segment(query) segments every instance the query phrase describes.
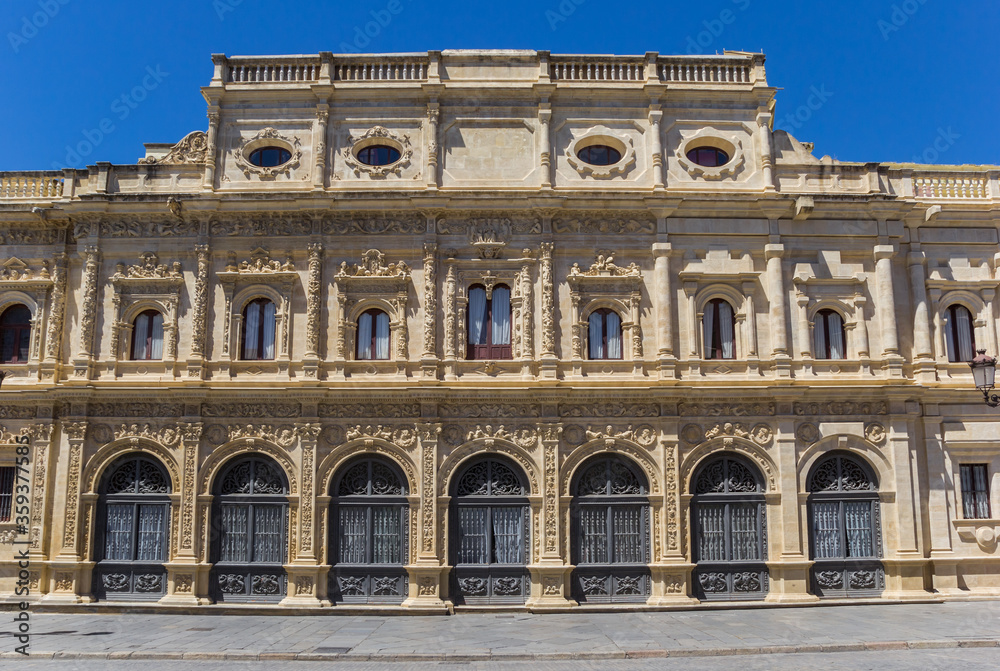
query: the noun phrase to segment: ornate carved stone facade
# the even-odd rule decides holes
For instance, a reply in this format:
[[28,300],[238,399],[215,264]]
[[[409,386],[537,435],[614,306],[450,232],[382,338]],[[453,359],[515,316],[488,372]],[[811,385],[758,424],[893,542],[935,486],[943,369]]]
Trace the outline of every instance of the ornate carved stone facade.
[[[419,609],[474,602],[561,608],[580,603],[682,604],[721,598],[800,602],[847,595],[923,598],[999,595],[1000,419],[981,404],[955,338],[997,354],[1000,185],[997,168],[846,163],[813,156],[809,145],[770,125],[775,90],[766,83],[762,55],[608,57],[456,52],[395,56],[215,57],[207,127],[172,145],[153,145],[138,165],[98,165],[55,173],[2,173],[0,221],[0,311],[22,304],[31,314],[27,359],[7,363],[0,415],[0,466],[14,465],[17,438],[30,436],[30,510],[24,530],[0,522],[0,599],[13,598],[17,569],[9,542],[26,532],[32,561],[31,598],[73,602],[124,597],[191,605],[238,599],[317,608],[353,600]],[[388,469],[370,480],[398,497],[399,570],[393,575],[351,573],[332,551],[347,505],[339,484],[366,459]],[[127,571],[102,572],[112,471],[135,463],[135,491],[162,480],[162,558]],[[462,496],[484,496],[493,487],[517,498],[520,573],[453,575]],[[279,512],[270,531],[282,539],[266,569],[224,559],[211,531],[223,523],[217,496],[252,494],[257,486]],[[729,500],[753,511],[759,564],[712,560],[701,513]],[[825,512],[849,504],[864,509],[873,539],[867,564],[836,563],[816,550]],[[580,541],[598,498],[636,525],[633,561],[591,562]],[[274,305],[270,356],[245,359],[249,304],[260,299]],[[361,315],[374,309],[389,316],[387,357],[357,357]],[[137,315],[151,309],[163,315],[160,359],[132,360]],[[599,359],[588,354],[597,310],[618,315],[620,354]],[[474,322],[494,336],[509,327],[510,354],[470,359]],[[494,306],[486,322],[473,315],[472,286],[492,300],[507,288],[509,314]],[[601,145],[621,154],[611,167],[585,164],[583,148]],[[963,489],[962,472],[985,466],[985,500]],[[724,166],[699,166],[688,152],[703,145],[727,154]],[[274,147],[290,155],[280,166],[255,166],[254,151]],[[726,114],[690,111],[710,88]],[[397,109],[390,117],[374,102],[390,82]],[[366,164],[382,145],[399,154],[389,165]],[[953,327],[957,305],[968,312],[968,333]],[[344,79],[342,74],[392,70],[393,76]],[[262,124],[257,95],[279,112]],[[482,480],[460,493],[458,483],[471,473]],[[511,109],[509,94],[534,103]]]

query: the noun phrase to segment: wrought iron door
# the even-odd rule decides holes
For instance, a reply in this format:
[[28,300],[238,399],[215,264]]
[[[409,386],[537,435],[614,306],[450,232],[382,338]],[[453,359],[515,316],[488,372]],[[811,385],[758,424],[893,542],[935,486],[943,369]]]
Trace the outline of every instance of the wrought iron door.
[[762,599],[768,591],[766,520],[762,479],[757,469],[740,459],[726,456],[715,460],[701,468],[693,481],[692,520],[695,590],[698,598],[706,600],[729,600]]
[[365,460],[351,465],[335,483],[331,505],[331,540],[329,554],[333,567],[329,576],[328,590],[331,600],[352,603],[400,603],[408,593],[408,575],[404,567],[408,552],[407,531],[408,527],[407,490],[403,479],[395,468],[379,460]]
[[808,479],[811,558],[813,562],[811,581],[814,593],[821,597],[872,596],[880,594],[885,588],[884,570],[881,561],[882,545],[877,481],[868,468],[850,456],[834,455],[817,464]]
[[93,590],[97,599],[118,600],[158,600],[166,593],[167,577],[163,564],[168,558],[169,505],[170,481],[162,467],[157,463],[144,457],[131,456],[117,462],[110,468],[102,483],[98,508],[97,539],[95,545],[97,560],[94,570]]
[[573,595],[579,602],[645,602],[650,595],[649,556],[649,504],[646,496],[648,488],[644,477],[619,458],[612,457],[599,459],[582,467],[581,475],[575,479],[572,512],[572,562],[576,565],[572,579]]
[[287,516],[287,486],[283,472],[272,460],[263,458],[249,458],[233,464],[219,478],[216,487],[216,503],[213,507],[213,568],[210,577],[214,598],[219,601],[277,601],[285,596],[287,579],[284,568],[287,544],[286,520]]
[[530,590],[529,577],[526,567],[529,557],[529,510],[524,479],[507,463],[492,458],[474,463],[458,477],[452,501],[452,529],[451,554],[453,566],[451,592],[456,602],[470,604],[523,603]]

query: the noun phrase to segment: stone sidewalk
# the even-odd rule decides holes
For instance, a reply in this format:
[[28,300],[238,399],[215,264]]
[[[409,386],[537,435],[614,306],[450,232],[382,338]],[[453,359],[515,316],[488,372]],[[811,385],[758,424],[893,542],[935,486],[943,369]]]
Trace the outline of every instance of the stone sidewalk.
[[[989,601],[667,612],[572,613],[562,614],[465,613],[449,617],[337,615],[299,616],[275,615],[215,615],[40,613],[31,616],[31,656],[88,659],[160,659],[441,661],[599,659],[898,650],[922,648],[1000,647],[1000,601]],[[0,658],[16,657],[12,625],[4,624]]]

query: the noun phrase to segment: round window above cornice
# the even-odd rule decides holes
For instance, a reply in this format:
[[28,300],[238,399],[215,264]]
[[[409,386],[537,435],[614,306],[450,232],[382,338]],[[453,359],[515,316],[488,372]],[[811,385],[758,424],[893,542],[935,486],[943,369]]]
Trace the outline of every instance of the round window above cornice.
[[357,175],[365,173],[373,177],[385,177],[388,173],[400,174],[403,168],[409,165],[413,152],[410,143],[409,137],[380,126],[375,126],[357,137],[349,136],[347,145],[343,150],[344,160]]
[[635,162],[635,153],[631,137],[603,126],[596,126],[586,131],[570,143],[566,150],[566,157],[569,164],[583,176],[591,176],[597,178],[609,178],[613,176],[626,173]]
[[298,138],[285,136],[272,127],[266,127],[251,137],[242,139],[234,151],[234,157],[237,164],[247,177],[255,173],[262,179],[270,179],[280,173],[289,174],[290,170],[298,166],[301,156]]
[[734,135],[724,134],[712,128],[705,128],[683,138],[676,151],[676,157],[680,165],[692,176],[712,180],[734,175],[744,162],[744,157],[741,140]]

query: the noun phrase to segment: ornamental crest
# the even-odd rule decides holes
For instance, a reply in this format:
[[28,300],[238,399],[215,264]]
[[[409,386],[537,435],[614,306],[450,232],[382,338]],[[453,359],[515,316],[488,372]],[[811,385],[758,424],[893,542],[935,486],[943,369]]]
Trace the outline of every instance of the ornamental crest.
[[267,274],[287,272],[294,272],[294,264],[289,254],[284,263],[270,257],[268,250],[258,247],[252,251],[249,259],[236,263],[236,252],[230,252],[226,267],[224,272],[234,272],[242,274]]
[[26,281],[34,279],[46,280],[50,280],[50,263],[47,259],[42,261],[42,268],[36,273],[30,269],[25,262],[15,257],[12,257],[0,266],[0,281]]
[[164,264],[158,264],[158,257],[156,253],[147,251],[139,255],[140,264],[126,266],[122,263],[118,263],[112,279],[178,279],[182,278],[180,262],[175,262],[169,267]]
[[349,277],[396,277],[405,278],[409,276],[410,270],[407,264],[402,261],[386,265],[384,254],[375,248],[363,252],[361,263],[348,266],[346,261],[342,263],[336,277],[342,279]]
[[138,164],[181,164],[202,163],[206,162],[209,150],[207,135],[204,131],[192,131],[170,149],[166,155],[160,158],[148,157],[138,160]]
[[620,276],[638,276],[640,273],[640,269],[634,262],[625,267],[620,267],[614,263],[614,259],[613,252],[609,250],[600,250],[597,254],[594,262],[587,271],[581,270],[578,263],[574,263],[570,271],[570,275],[577,276],[601,276],[605,277]]

